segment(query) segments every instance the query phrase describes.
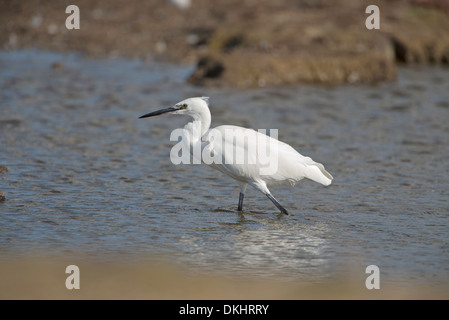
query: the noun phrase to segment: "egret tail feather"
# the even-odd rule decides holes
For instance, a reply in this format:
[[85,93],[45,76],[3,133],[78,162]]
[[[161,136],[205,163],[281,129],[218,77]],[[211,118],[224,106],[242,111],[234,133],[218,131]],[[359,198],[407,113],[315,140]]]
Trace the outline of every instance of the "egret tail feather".
[[320,163],[316,163],[311,165],[307,165],[307,173],[306,178],[322,184],[326,186],[330,185],[332,183],[333,177],[330,173],[325,170],[324,166]]

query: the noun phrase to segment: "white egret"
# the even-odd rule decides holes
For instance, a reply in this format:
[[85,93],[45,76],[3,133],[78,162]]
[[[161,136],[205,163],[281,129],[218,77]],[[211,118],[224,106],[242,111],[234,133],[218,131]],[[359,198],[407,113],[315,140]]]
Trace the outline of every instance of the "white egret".
[[[194,97],[182,101],[171,107],[148,113],[139,118],[143,118],[155,116],[167,113],[189,115],[194,119],[184,127],[190,152],[196,148],[205,151],[215,159],[221,160],[210,163],[204,162],[213,168],[219,170],[239,182],[240,188],[238,211],[242,211],[244,194],[248,184],[254,187],[266,195],[282,213],[288,214],[287,210],[275,199],[266,185],[287,184],[293,185],[304,178],[309,179],[327,186],[331,184],[333,178],[331,174],[326,171],[323,165],[314,161],[310,158],[302,155],[289,145],[257,131],[236,126],[224,125],[211,129],[211,116],[208,97]],[[260,158],[264,150],[265,162],[265,173],[262,169]],[[250,161],[239,162],[234,158],[243,155],[240,159],[245,159]],[[267,149],[275,152],[267,153]],[[269,168],[274,169],[269,172]]]

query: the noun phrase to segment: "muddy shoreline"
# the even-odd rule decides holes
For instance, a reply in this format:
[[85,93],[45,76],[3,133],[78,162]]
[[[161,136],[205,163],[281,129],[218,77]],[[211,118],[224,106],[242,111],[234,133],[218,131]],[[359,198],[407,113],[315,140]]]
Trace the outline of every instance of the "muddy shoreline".
[[[98,262],[87,259],[59,259],[51,258],[43,259],[29,257],[13,259],[0,263],[0,281],[3,289],[0,293],[0,299],[128,299],[161,299],[166,300],[189,299],[273,299],[277,300],[328,299],[447,299],[447,294],[443,288],[435,288],[430,286],[407,287],[396,287],[388,284],[380,290],[368,290],[350,274],[341,275],[341,277],[321,283],[307,282],[283,282],[273,277],[269,279],[243,278],[232,278],[213,273],[203,274],[196,274],[177,264],[150,260],[130,261]],[[80,290],[68,290],[65,285],[68,274],[63,273],[67,266],[72,265],[75,261],[80,271]]]
[[252,87],[304,83],[333,84],[350,83],[372,83],[395,80],[398,63],[447,65],[449,61],[449,1],[444,0],[436,1],[377,1],[380,12],[380,30],[369,30],[365,27],[367,1],[350,4],[339,0],[317,1],[235,1],[212,2],[204,0],[194,0],[188,9],[180,9],[164,1],[129,0],[126,5],[118,1],[95,1],[79,0],[74,3],[80,8],[80,30],[69,30],[65,27],[66,13],[66,3],[42,1],[24,2],[2,1],[0,43],[1,49],[8,50],[31,48],[66,52],[77,51],[93,57],[123,57],[198,65],[189,80],[192,84],[205,86]]

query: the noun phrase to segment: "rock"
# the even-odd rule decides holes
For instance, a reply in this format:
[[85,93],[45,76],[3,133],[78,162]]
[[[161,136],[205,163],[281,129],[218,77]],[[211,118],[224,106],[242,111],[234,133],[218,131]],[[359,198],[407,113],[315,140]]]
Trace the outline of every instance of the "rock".
[[212,57],[206,57],[199,60],[197,67],[194,73],[189,77],[188,81],[193,84],[198,85],[204,85],[209,84],[216,79],[220,79],[224,71],[224,67],[222,63],[218,60],[217,60]]
[[393,12],[396,11],[396,15],[387,15],[383,24],[383,29],[386,34],[390,35],[391,42],[395,52],[395,57],[398,62],[413,64],[449,64],[449,11],[445,11],[419,6],[409,6],[401,10],[393,8]]
[[9,172],[9,171],[6,166],[0,165],[0,174]]
[[56,70],[57,69],[63,69],[64,67],[64,66],[63,62],[59,61],[57,61],[51,64],[51,68]]
[[[201,59],[189,80],[194,85],[219,85],[244,88],[271,85],[289,85],[299,83],[318,83],[332,85],[346,83],[371,83],[394,80],[396,76],[395,52],[390,38],[380,33],[371,33],[370,37],[366,37],[367,30],[353,28],[344,32],[340,32],[337,21],[321,25],[311,25],[307,23],[307,17],[303,12],[290,12],[286,18],[285,13],[277,14],[267,14],[251,21],[243,21],[229,29],[219,29],[210,37],[208,54]],[[300,29],[301,36],[297,36]]]

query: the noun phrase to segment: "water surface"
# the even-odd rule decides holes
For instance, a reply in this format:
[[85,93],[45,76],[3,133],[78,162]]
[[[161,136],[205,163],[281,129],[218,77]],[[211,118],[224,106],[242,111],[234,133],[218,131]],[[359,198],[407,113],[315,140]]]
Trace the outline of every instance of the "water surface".
[[[99,260],[166,259],[187,266],[196,272],[220,271],[226,274],[257,277],[274,276],[288,280],[322,282],[334,276],[348,273],[364,284],[366,265],[379,265],[383,282],[404,284],[423,283],[437,286],[448,283],[449,265],[448,161],[449,151],[449,70],[430,67],[400,68],[398,82],[369,86],[344,86],[332,88],[305,86],[244,90],[198,88],[184,84],[192,67],[125,60],[92,60],[73,55],[31,51],[0,52],[0,161],[10,172],[0,174],[0,189],[7,198],[0,205],[0,260],[29,255],[69,256],[80,253]],[[301,182],[294,187],[271,187],[271,192],[293,215],[281,217],[272,203],[258,191],[248,188],[242,214],[236,211],[239,190],[237,182],[203,165],[172,165],[169,158],[170,150],[175,143],[169,140],[171,130],[184,126],[187,118],[171,115],[139,120],[140,115],[175,103],[189,96],[211,96],[212,126],[232,124],[260,129],[279,128],[279,138],[315,160],[323,163],[336,179],[329,188],[310,181]]]

